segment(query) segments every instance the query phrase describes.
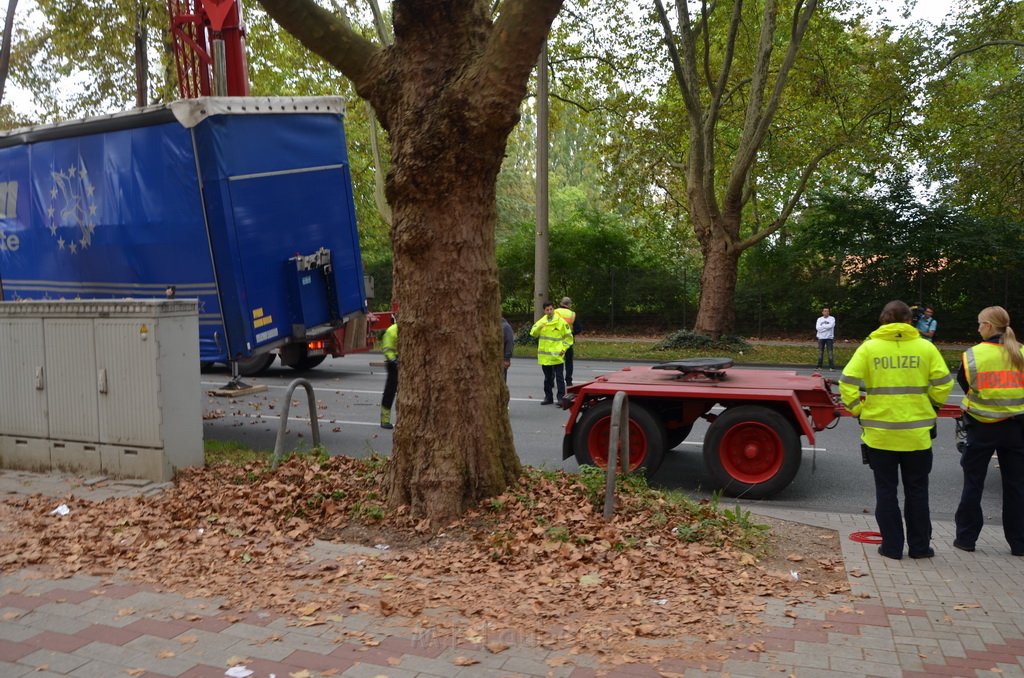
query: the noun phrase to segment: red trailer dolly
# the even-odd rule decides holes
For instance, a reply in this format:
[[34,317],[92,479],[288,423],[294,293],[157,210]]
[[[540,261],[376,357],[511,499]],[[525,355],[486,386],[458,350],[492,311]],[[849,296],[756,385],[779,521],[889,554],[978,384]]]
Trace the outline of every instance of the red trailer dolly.
[[[629,367],[569,388],[561,406],[570,412],[563,441],[563,460],[574,455],[578,463],[606,467],[612,398],[621,390],[629,397],[629,448],[630,470],[642,467],[652,474],[660,465],[666,452],[682,443],[699,417],[710,422],[703,445],[703,456],[707,469],[725,495],[757,499],[770,497],[789,485],[799,469],[802,455],[800,436],[806,436],[809,444],[815,444],[815,433],[834,426],[842,416],[851,416],[841,405],[835,381],[818,374],[800,375],[793,371],[743,369],[730,371],[734,361],[727,358],[707,358],[669,362],[651,366]],[[959,408],[945,405],[937,416],[959,417]]]

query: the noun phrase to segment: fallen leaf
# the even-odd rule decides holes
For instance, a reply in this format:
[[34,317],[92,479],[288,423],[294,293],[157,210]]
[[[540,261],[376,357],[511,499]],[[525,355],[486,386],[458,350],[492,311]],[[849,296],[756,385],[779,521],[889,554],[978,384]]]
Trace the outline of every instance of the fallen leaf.
[[495,641],[493,641],[486,644],[485,646],[488,651],[493,654],[498,654],[508,649],[509,649],[510,645],[506,643]]
[[786,557],[788,561],[796,562],[800,562],[804,560],[804,556],[797,554],[791,554]]
[[479,660],[463,656],[457,656],[453,661],[454,664],[458,666],[469,666],[474,665],[479,663]]
[[188,635],[186,636],[182,636],[177,640],[182,644],[187,644],[196,643],[198,640],[198,636],[194,635]]
[[304,669],[299,671],[289,673],[290,678],[311,678],[312,674],[307,670]]
[[175,652],[167,649],[163,649],[157,653],[157,657],[161,659],[165,659],[172,658],[176,656]]

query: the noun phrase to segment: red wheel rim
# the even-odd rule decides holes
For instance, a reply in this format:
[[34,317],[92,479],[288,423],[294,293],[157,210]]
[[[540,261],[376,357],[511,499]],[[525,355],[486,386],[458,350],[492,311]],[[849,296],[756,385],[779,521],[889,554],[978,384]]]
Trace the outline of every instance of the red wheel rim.
[[[591,427],[587,442],[588,452],[593,463],[600,468],[607,468],[608,462],[608,447],[611,425],[611,416],[602,418]],[[642,428],[631,418],[629,424],[629,471],[634,470],[641,465],[646,456],[647,448],[647,438]]]
[[783,464],[785,452],[783,442],[773,427],[757,422],[743,422],[733,426],[724,434],[719,451],[721,463],[725,471],[735,480],[748,484],[755,484],[768,481],[778,473]]

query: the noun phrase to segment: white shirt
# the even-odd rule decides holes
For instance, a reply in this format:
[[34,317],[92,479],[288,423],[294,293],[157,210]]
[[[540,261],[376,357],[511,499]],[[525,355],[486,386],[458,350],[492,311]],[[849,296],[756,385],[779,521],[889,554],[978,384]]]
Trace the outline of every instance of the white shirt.
[[833,339],[836,321],[834,316],[820,316],[816,322],[817,339]]

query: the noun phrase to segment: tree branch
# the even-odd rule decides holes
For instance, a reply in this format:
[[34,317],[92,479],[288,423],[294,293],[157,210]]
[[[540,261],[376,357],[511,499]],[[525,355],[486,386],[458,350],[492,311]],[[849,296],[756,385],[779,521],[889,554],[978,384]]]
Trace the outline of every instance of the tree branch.
[[744,181],[772,122],[801,43],[817,4],[817,0],[810,0],[804,8],[802,0],[798,0],[794,8],[788,48],[775,80],[774,88],[767,102],[763,102],[775,25],[775,0],[768,0],[766,4],[757,64],[751,89],[751,96],[740,141],[723,201],[733,207],[738,207]]
[[371,60],[381,52],[381,48],[367,40],[354,30],[345,15],[334,14],[322,7],[314,0],[258,0],[270,16],[287,31],[296,37],[302,44],[339,70],[352,81],[359,96],[364,96]]
[[524,88],[531,72],[534,68],[542,46],[547,38],[552,23],[562,6],[564,0],[503,0],[500,14],[496,20],[481,58],[480,85],[496,92],[501,92],[511,87]]
[[1024,47],[1024,41],[1007,39],[1005,40],[993,40],[984,42],[972,47],[966,48],[955,52],[936,68],[937,71],[942,71],[953,63],[957,58],[980,50],[988,47],[997,46],[1009,46]]

